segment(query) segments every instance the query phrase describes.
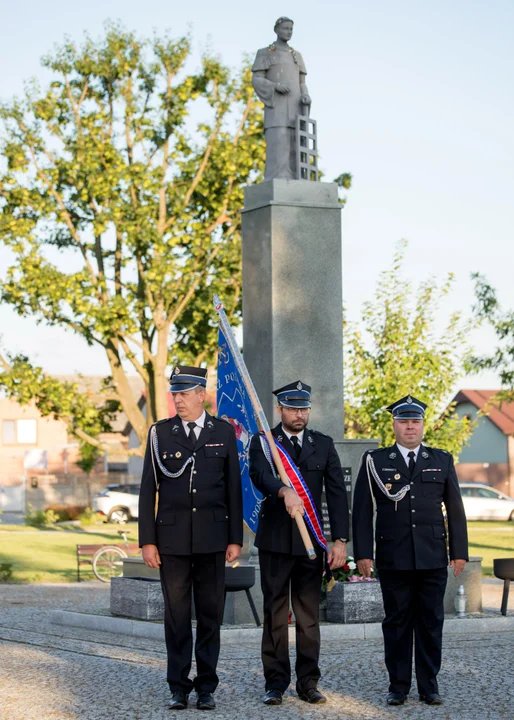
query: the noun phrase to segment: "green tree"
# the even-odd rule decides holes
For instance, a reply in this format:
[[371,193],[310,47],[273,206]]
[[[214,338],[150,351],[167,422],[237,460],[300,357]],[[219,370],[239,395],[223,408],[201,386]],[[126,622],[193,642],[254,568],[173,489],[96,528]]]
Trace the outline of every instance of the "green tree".
[[451,275],[440,285],[432,279],[422,283],[415,294],[402,275],[405,242],[397,249],[391,269],[380,274],[374,301],[365,303],[359,324],[345,321],[345,424],[347,438],[378,438],[383,446],[394,442],[391,415],[384,410],[393,401],[405,395],[411,394],[428,405],[425,418],[425,442],[458,455],[471,432],[471,423],[466,417],[459,418],[451,405],[445,409],[444,405],[459,379],[464,373],[465,361],[469,353],[467,337],[470,326],[459,314],[452,314],[443,332],[436,330],[436,319],[441,300],[450,292],[453,280]]
[[475,282],[475,288],[476,304],[474,308],[476,318],[479,322],[489,324],[496,334],[498,345],[492,355],[472,356],[469,362],[470,369],[474,372],[481,372],[485,370],[493,370],[499,374],[502,388],[494,400],[513,402],[514,398],[514,311],[504,310],[499,302],[496,291],[481,274],[475,273],[472,277]]
[[111,423],[120,405],[108,379],[104,382],[99,395],[93,397],[90,392],[82,392],[77,382],[62,381],[45,373],[41,367],[33,365],[27,357],[22,355],[12,356],[0,354],[0,386],[8,398],[14,399],[22,405],[29,404],[32,400],[43,416],[48,416],[61,420],[66,424],[68,432],[74,435],[79,439],[81,447],[90,446],[92,452],[94,446],[101,446],[98,436],[102,433],[110,431]]
[[[245,185],[260,178],[264,163],[262,110],[252,91],[248,65],[234,76],[214,55],[204,55],[199,71],[189,73],[190,38],[157,37],[143,41],[118,25],[109,24],[100,41],[87,37],[81,47],[70,40],[42,61],[54,78],[44,90],[30,83],[23,98],[0,106],[0,136],[6,165],[0,173],[0,239],[14,257],[0,286],[1,298],[22,315],[72,330],[89,344],[102,346],[109,362],[114,390],[144,448],[148,424],[167,415],[165,367],[172,362],[211,362],[216,346],[216,331],[212,321],[211,294],[219,292],[230,315],[238,317],[241,293],[240,250],[240,213]],[[146,419],[126,380],[128,369],[143,377],[147,402]]]

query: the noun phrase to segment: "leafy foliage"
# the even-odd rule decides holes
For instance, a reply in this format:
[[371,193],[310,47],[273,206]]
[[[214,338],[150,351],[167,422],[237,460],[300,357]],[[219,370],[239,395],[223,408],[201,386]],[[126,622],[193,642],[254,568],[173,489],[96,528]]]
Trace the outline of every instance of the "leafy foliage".
[[33,400],[42,415],[64,420],[70,433],[76,435],[81,440],[81,451],[87,454],[98,452],[96,448],[100,445],[98,438],[99,433],[110,431],[110,423],[119,408],[119,402],[112,397],[113,393],[112,387],[107,380],[99,397],[92,397],[90,393],[79,391],[78,383],[63,381],[46,374],[41,367],[33,366],[27,357],[22,355],[0,355],[0,368],[4,369],[0,374],[0,386],[7,397],[14,399],[22,405],[27,404]]
[[[69,329],[106,350],[116,394],[144,448],[148,424],[167,415],[166,368],[170,362],[211,362],[216,348],[216,331],[212,324],[211,294],[219,292],[229,315],[239,318],[241,291],[240,254],[240,213],[245,185],[260,178],[264,163],[262,110],[253,93],[248,65],[234,76],[214,55],[205,55],[197,72],[189,73],[190,37],[171,39],[167,34],[143,41],[117,24],[108,24],[104,37],[96,41],[87,36],[81,47],[69,40],[42,61],[54,78],[45,90],[29,84],[24,97],[0,106],[0,133],[5,166],[0,174],[0,241],[8,247],[14,259],[0,288],[1,298],[22,315]],[[146,418],[131,392],[126,372],[129,367],[143,378],[147,402]],[[14,378],[11,385],[23,396],[19,378]]]
[[458,454],[472,431],[471,422],[465,417],[459,418],[451,405],[440,415],[456,383],[463,373],[469,350],[467,339],[470,325],[457,314],[451,316],[444,331],[438,332],[436,328],[437,313],[442,298],[449,294],[452,284],[452,275],[440,286],[432,279],[422,283],[415,295],[402,275],[405,242],[396,251],[391,269],[381,273],[377,285],[375,300],[364,305],[361,321],[358,325],[345,320],[345,431],[348,438],[378,438],[383,446],[394,443],[391,415],[384,408],[403,396],[411,394],[428,405],[425,417],[425,443]]
[[469,361],[469,367],[471,371],[478,372],[485,370],[494,370],[499,374],[503,390],[495,397],[495,401],[514,401],[514,311],[504,311],[499,302],[496,291],[481,274],[476,273],[472,276],[475,282],[475,293],[477,302],[474,309],[476,318],[481,322],[488,323],[496,333],[498,345],[491,356],[472,356]]

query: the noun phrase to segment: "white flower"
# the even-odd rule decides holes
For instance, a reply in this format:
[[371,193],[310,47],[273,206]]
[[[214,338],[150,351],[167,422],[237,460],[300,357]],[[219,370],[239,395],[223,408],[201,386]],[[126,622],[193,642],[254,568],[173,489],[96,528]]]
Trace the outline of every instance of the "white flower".
[[355,570],[357,566],[355,562],[352,561],[348,562],[348,564],[351,571]]

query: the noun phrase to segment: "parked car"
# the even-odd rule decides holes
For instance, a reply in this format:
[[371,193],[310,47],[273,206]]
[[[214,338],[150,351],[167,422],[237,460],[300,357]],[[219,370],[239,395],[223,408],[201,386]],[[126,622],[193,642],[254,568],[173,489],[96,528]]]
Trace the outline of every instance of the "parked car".
[[100,514],[104,516],[108,522],[122,523],[138,517],[138,505],[140,485],[128,485],[118,484],[109,486],[93,498],[93,509]]
[[466,516],[468,520],[485,520],[514,521],[514,499],[499,491],[485,484],[473,483],[461,483],[460,487],[464,505]]

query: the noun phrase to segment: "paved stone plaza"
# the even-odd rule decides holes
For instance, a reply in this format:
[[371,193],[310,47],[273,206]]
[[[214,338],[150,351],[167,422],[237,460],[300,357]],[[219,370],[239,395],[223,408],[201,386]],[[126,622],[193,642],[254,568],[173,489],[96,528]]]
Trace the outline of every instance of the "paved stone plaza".
[[[0,720],[155,720],[172,717],[175,713],[167,709],[168,691],[165,679],[165,643],[57,626],[50,623],[50,612],[57,608],[87,612],[101,611],[109,605],[109,588],[94,582],[80,585],[0,586]],[[280,708],[267,708],[261,704],[262,680],[258,641],[223,645],[219,668],[221,682],[216,695],[218,709],[208,717],[230,720],[326,718],[330,720],[349,718],[376,719],[395,717],[414,719],[435,718],[460,720],[514,718],[514,632],[445,637],[440,689],[446,701],[440,708],[429,708],[419,703],[415,691],[404,708],[388,708],[384,703],[387,682],[382,657],[382,642],[378,640],[324,642],[321,663],[323,678],[320,686],[330,700],[325,706],[311,707],[302,702],[290,691]],[[192,706],[179,717],[204,716]]]

